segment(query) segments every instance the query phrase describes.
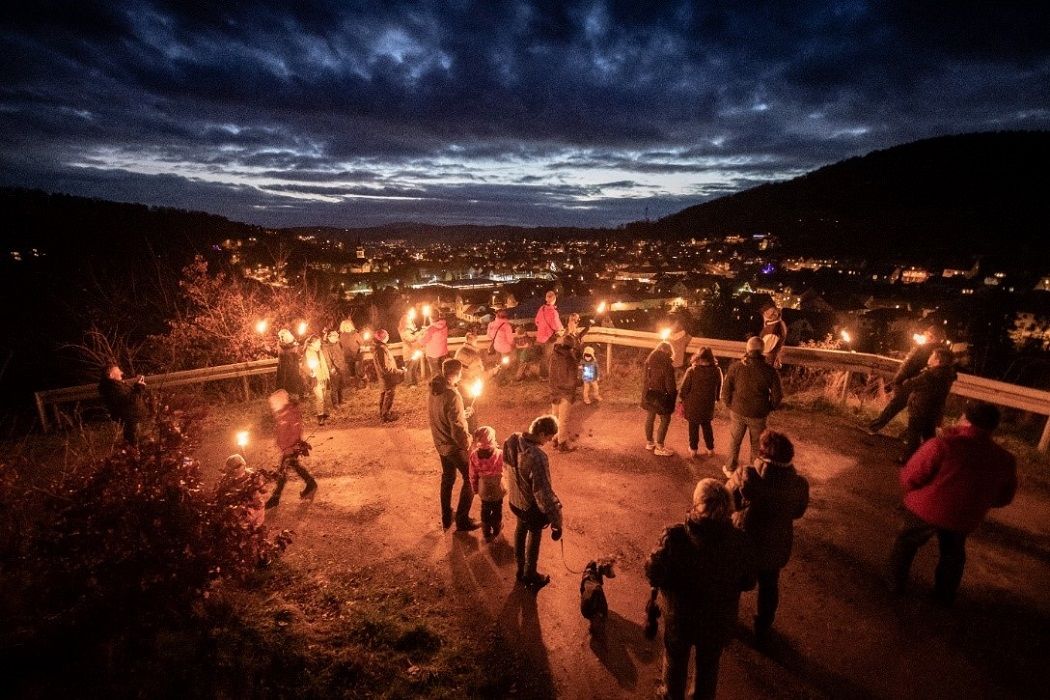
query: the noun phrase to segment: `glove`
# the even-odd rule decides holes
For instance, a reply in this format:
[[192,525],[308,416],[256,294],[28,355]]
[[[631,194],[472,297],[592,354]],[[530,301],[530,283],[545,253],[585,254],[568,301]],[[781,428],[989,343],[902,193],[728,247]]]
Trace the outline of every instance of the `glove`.
[[560,528],[552,527],[551,536],[553,541],[560,541],[562,534],[562,529]]

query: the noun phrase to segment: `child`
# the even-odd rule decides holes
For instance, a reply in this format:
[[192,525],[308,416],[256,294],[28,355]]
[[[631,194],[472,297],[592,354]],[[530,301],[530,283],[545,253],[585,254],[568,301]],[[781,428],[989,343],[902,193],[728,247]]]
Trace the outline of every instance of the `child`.
[[282,389],[270,395],[269,404],[276,423],[276,442],[281,454],[281,458],[275,490],[265,505],[267,509],[277,506],[287,479],[287,468],[292,468],[305,482],[306,486],[300,495],[301,500],[310,497],[317,491],[317,482],[312,476],[299,462],[300,455],[309,455],[309,444],[302,440],[303,425],[301,412],[296,404],[291,401],[288,392]]
[[593,346],[587,346],[584,350],[582,361],[580,365],[581,378],[583,383],[583,395],[585,404],[591,404],[591,397],[593,393],[594,402],[600,402],[601,400],[599,381],[599,366],[595,358],[595,352]]
[[496,446],[496,432],[491,426],[481,426],[473,434],[474,441],[473,448],[469,456],[469,478],[471,487],[481,500],[482,533],[486,541],[492,541],[501,532],[503,499],[505,494],[501,481],[503,470],[502,450]]
[[255,529],[263,524],[265,512],[263,499],[264,481],[262,475],[247,467],[245,459],[239,454],[232,454],[225,462],[217,489],[217,493],[224,499],[228,499],[243,490],[250,490],[252,497],[249,503],[242,505],[245,522]]
[[515,378],[518,382],[527,378],[531,370],[531,365],[535,362],[536,352],[533,338],[526,333],[525,327],[520,325],[515,328],[514,337],[514,346],[516,355],[517,367]]

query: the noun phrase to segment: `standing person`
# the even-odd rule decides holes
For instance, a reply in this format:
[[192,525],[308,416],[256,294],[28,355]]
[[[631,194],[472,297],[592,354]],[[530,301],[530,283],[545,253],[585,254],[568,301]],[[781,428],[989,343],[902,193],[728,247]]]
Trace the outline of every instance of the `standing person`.
[[551,578],[536,571],[543,529],[550,525],[552,529],[552,539],[556,541],[561,539],[563,525],[562,504],[553,490],[548,457],[542,448],[559,433],[558,419],[547,414],[534,419],[527,433],[515,433],[506,440],[503,447],[505,478],[510,509],[517,519],[514,543],[517,581],[537,590],[548,584]]
[[763,344],[761,338],[753,337],[747,341],[745,357],[730,367],[723,380],[721,400],[731,413],[731,437],[728,462],[723,468],[724,474],[730,478],[737,467],[741,445],[745,432],[749,433],[751,452],[750,460],[754,461],[759,456],[759,438],[766,428],[767,415],[780,406],[783,397],[780,378],[775,369],[766,362],[763,353]]
[[959,423],[921,446],[900,473],[905,514],[890,556],[891,587],[894,592],[903,593],[907,584],[911,565],[917,550],[935,534],[938,538],[940,554],[935,573],[934,594],[937,601],[949,605],[954,602],[962,578],[965,561],[965,543],[967,536],[977,528],[991,508],[1005,507],[1013,501],[1017,484],[1015,456],[997,444],[991,436],[1001,420],[999,410],[991,404],[969,402]]
[[680,379],[684,374],[686,370],[688,362],[687,349],[692,337],[688,332],[685,326],[680,318],[676,318],[674,322],[672,332],[668,340],[672,347],[672,363],[674,368],[676,379]]
[[540,379],[548,377],[553,350],[559,336],[564,330],[563,325],[556,306],[557,294],[553,289],[545,293],[545,303],[538,310],[535,319],[535,323],[537,327],[536,342],[542,352],[540,360]]
[[300,456],[309,456],[310,445],[303,440],[303,424],[302,415],[297,403],[292,401],[287,391],[280,389],[269,396],[268,402],[275,420],[275,440],[281,455],[275,489],[266,503],[264,508],[269,509],[278,505],[287,480],[287,471],[290,467],[307,484],[300,494],[301,499],[309,498],[317,491],[317,480],[300,464]]
[[340,323],[339,332],[339,342],[344,356],[344,360],[348,370],[347,381],[356,387],[361,382],[366,382],[366,373],[360,368],[361,351],[363,340],[351,319],[347,318]]
[[323,349],[321,339],[317,337],[311,337],[307,342],[303,355],[301,368],[304,387],[310,390],[314,398],[316,417],[319,425],[323,426],[329,417],[327,410],[327,404],[330,400],[329,384],[331,377],[331,371]]
[[772,305],[765,308],[762,313],[763,319],[763,326],[759,335],[763,345],[763,355],[767,363],[775,369],[779,369],[782,365],[780,357],[787,335],[787,327],[782,318],[781,308]]
[[289,395],[298,396],[302,394],[302,380],[300,372],[300,357],[298,345],[292,333],[287,329],[280,329],[278,333],[278,363],[276,379],[276,388],[285,390]]
[[907,392],[901,389],[904,382],[916,376],[927,367],[930,357],[934,350],[944,346],[945,334],[940,326],[932,325],[927,327],[917,343],[908,354],[887,386],[887,390],[892,391],[890,400],[877,417],[867,426],[868,434],[876,434],[907,406],[909,397]]
[[[457,387],[465,404],[469,400],[471,409],[475,407],[476,399],[467,395],[477,380],[485,380],[499,370],[499,364],[490,370],[485,369],[481,353],[476,346],[477,334],[467,332],[464,343],[456,352],[454,358],[462,364],[462,376]],[[477,410],[469,410],[468,415],[468,429],[472,435],[477,428]]]
[[551,413],[558,418],[559,430],[555,440],[555,448],[563,452],[573,451],[569,441],[569,417],[571,406],[575,402],[579,378],[578,363],[580,358],[574,335],[565,335],[555,344],[549,367],[549,384],[551,392]]
[[515,374],[515,380],[519,382],[526,378],[530,375],[532,367],[536,360],[537,351],[535,345],[534,339],[529,335],[524,327],[519,325],[515,328],[514,337],[514,343],[517,367]]
[[326,335],[327,341],[323,346],[323,355],[331,373],[330,380],[330,395],[333,406],[337,408],[341,406],[344,394],[344,387],[349,381],[349,368],[346,362],[342,347],[340,343],[340,335],[338,331],[332,330]]
[[672,700],[685,700],[690,652],[696,647],[694,684],[690,698],[715,698],[721,653],[730,640],[736,623],[741,592],[755,587],[755,578],[751,546],[746,536],[732,525],[730,518],[733,511],[729,490],[715,479],[707,478],[697,483],[686,522],[667,527],[657,547],[645,562],[645,572],[650,584],[661,596],[664,621],[664,652],[662,697]]
[[679,397],[688,426],[689,455],[694,458],[699,455],[699,437],[702,429],[705,447],[704,454],[708,456],[713,455],[714,441],[712,425],[715,404],[719,397],[723,380],[723,375],[710,347],[703,347],[698,354],[694,355],[682,381],[679,391]]
[[138,424],[148,416],[146,401],[146,383],[141,375],[132,382],[125,382],[121,368],[116,363],[110,363],[104,367],[100,380],[98,390],[103,402],[112,420],[122,426],[123,437],[126,443],[132,446],[138,446]]
[[422,350],[421,341],[423,332],[416,323],[417,310],[413,305],[400,318],[397,329],[402,345],[402,355],[405,372],[405,382],[410,386],[414,386],[423,379],[424,361],[422,357],[417,357],[415,353]]
[[397,385],[403,380],[404,370],[397,367],[396,361],[388,347],[389,333],[384,329],[379,329],[374,333],[373,354],[373,362],[378,379],[382,387],[379,400],[379,415],[382,422],[391,422],[397,420],[399,416],[392,409]]
[[502,309],[496,312],[495,319],[488,324],[487,329],[487,335],[491,342],[490,347],[492,352],[502,356],[507,356],[511,355],[514,349],[514,330],[509,321],[507,311]]
[[426,327],[421,336],[419,342],[423,345],[428,368],[433,377],[440,376],[442,363],[448,356],[448,322],[444,316]]
[[[661,341],[647,357],[644,369],[642,407],[647,410],[645,425],[646,448],[658,456],[670,456],[674,454],[670,449],[665,448],[664,444],[675,405],[677,390],[672,362],[673,347],[667,341]],[[661,422],[654,435],[654,425],[658,415]]]
[[757,611],[754,620],[756,639],[760,645],[767,642],[779,601],[779,572],[789,561],[793,544],[793,521],[802,517],[809,504],[809,482],[798,474],[792,463],[794,456],[794,444],[784,435],[767,429],[761,436],[758,456],[753,465],[737,470],[727,483],[737,509],[733,522],[753,541],[758,584]]
[[448,359],[443,362],[440,372],[431,380],[428,401],[428,417],[434,443],[440,457],[442,472],[440,488],[440,500],[442,527],[446,530],[451,527],[453,520],[451,500],[456,474],[461,476],[460,494],[455,514],[456,531],[472,531],[480,526],[469,517],[474,494],[469,480],[468,469],[469,460],[468,453],[471,437],[467,423],[467,413],[461,396],[456,387],[462,377],[462,365],[458,360]]
[[484,539],[490,541],[500,534],[502,523],[502,508],[505,491],[502,485],[503,463],[502,450],[497,446],[495,429],[490,426],[482,426],[473,433],[474,439],[469,458],[469,480],[472,491],[478,495],[481,502],[481,526]]
[[584,348],[582,359],[580,366],[580,376],[583,386],[583,393],[584,403],[588,405],[592,403],[592,397],[595,402],[601,402],[600,385],[600,368],[595,356],[595,350],[591,345]]
[[930,354],[927,367],[916,376],[901,383],[900,391],[907,396],[908,417],[905,439],[904,455],[898,460],[904,464],[923,442],[933,437],[943,418],[944,406],[957,375],[953,365],[954,359],[951,351],[944,347],[939,347]]

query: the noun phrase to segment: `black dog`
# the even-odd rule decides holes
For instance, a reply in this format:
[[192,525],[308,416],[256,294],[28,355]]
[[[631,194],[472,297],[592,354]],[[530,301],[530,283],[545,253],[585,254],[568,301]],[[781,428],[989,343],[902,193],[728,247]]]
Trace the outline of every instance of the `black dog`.
[[615,578],[613,569],[614,559],[601,559],[596,561],[589,561],[584,570],[580,586],[581,604],[581,614],[590,621],[592,630],[595,626],[603,623],[608,614],[608,604],[603,588],[604,577]]

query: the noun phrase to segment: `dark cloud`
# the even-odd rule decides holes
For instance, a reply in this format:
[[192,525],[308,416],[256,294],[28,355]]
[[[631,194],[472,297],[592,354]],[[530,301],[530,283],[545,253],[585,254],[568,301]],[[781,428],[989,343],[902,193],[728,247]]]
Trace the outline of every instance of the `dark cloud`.
[[161,0],[55,2],[46,0],[0,9],[0,38],[6,50],[0,69],[0,163],[4,182],[209,210],[261,223],[323,223],[419,219],[612,224],[639,217],[641,209],[684,205],[752,184],[789,176],[849,156],[923,137],[965,131],[1050,127],[1050,36],[1048,11],[1036,2],[956,3],[949,8],[900,0],[881,2],[792,3],[580,1],[463,3],[391,1],[383,3]]

